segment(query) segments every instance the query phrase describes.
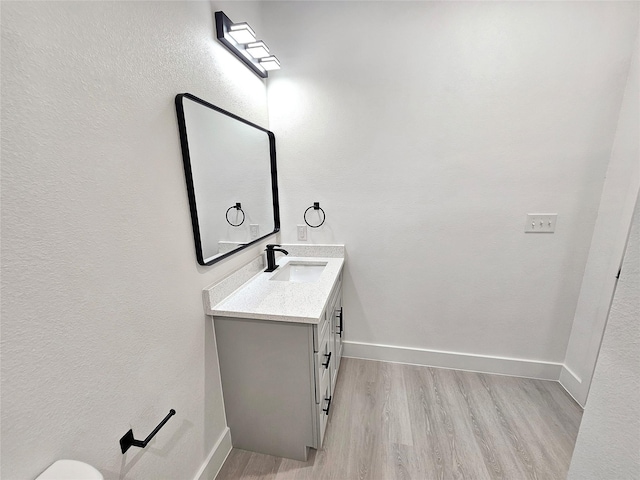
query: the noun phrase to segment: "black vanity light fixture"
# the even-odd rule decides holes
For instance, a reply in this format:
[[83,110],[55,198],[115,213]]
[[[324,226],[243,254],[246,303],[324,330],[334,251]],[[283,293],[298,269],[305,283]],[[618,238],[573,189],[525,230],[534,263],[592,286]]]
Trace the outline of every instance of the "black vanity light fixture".
[[263,78],[268,78],[268,71],[273,70],[280,69],[280,63],[278,59],[270,53],[267,44],[261,40],[257,40],[255,32],[246,22],[238,23],[233,23],[222,11],[215,12],[217,39],[229,50],[251,69],[254,73]]

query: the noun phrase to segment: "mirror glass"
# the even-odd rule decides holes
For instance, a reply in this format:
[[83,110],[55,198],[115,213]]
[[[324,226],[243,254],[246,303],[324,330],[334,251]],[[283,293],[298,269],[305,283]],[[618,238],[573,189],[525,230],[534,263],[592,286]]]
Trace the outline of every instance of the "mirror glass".
[[175,96],[187,188],[189,197],[194,237],[198,262],[203,265],[210,265],[262,239],[279,231],[279,220],[275,148],[275,138],[273,133],[190,94],[186,93]]

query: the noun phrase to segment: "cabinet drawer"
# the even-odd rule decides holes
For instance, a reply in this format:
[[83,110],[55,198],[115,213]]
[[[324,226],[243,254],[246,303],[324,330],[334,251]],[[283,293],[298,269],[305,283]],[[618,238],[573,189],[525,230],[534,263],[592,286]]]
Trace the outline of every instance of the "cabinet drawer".
[[[325,313],[324,317],[324,321],[321,321],[318,325],[318,338],[320,338],[321,339],[320,344],[321,344],[324,338],[329,332],[331,328],[331,324],[330,317]],[[327,313],[329,310],[329,308],[327,308]]]
[[330,377],[327,369],[326,382],[321,384],[321,400],[317,406],[318,421],[319,429],[319,439],[318,443],[320,447],[322,446],[324,434],[325,434],[327,424],[330,411],[332,398],[331,393],[331,383],[329,377]]
[[325,312],[325,319],[331,323],[334,315],[334,309],[339,296],[341,292],[341,283],[340,276],[329,298],[330,298],[328,305],[327,303],[327,308]]
[[332,325],[334,312],[333,311],[333,305],[335,305],[336,300],[341,292],[341,288],[342,272],[341,272],[338,277],[329,297],[329,301],[325,309],[320,318],[317,328],[314,332],[314,352],[318,352],[321,341],[325,333],[325,328],[333,328]]
[[339,336],[335,340],[332,362],[333,366],[332,373],[332,390],[333,392],[337,379],[338,373],[340,366],[342,354],[342,343],[339,339]]
[[321,342],[320,350],[315,355],[316,398],[315,399],[316,403],[321,403],[322,397],[322,393],[325,383],[328,384],[330,383],[331,364],[334,360],[332,350],[332,346],[328,329],[327,329],[326,333]]
[[314,330],[314,352],[318,352],[323,339],[326,333],[331,327],[331,317],[327,313],[329,309],[328,307],[323,313],[317,326]]

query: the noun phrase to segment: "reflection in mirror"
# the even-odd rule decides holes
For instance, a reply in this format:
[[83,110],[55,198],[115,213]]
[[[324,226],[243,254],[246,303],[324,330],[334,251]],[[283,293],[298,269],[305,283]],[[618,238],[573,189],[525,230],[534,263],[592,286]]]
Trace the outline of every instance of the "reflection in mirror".
[[275,138],[273,133],[185,92],[175,97],[186,179],[198,262],[203,265],[210,265],[279,231],[279,220],[275,150]]

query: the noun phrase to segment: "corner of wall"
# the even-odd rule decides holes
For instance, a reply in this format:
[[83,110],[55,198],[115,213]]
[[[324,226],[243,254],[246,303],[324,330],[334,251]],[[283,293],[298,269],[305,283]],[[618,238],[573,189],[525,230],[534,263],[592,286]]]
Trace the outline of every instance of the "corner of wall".
[[219,438],[196,475],[194,476],[194,480],[214,480],[221,469],[232,448],[232,445],[230,431],[227,426]]
[[570,395],[584,407],[586,403],[617,282],[616,275],[621,265],[632,221],[634,209],[640,188],[640,148],[637,137],[640,126],[640,105],[638,93],[640,74],[640,32],[637,32],[633,52],[630,59],[625,89],[621,102],[616,130],[613,143],[588,257],[571,331],[567,344],[563,368],[560,377],[560,382]]
[[563,363],[558,381],[568,394],[583,408],[585,407],[588,390],[586,390],[581,379],[565,364]]

